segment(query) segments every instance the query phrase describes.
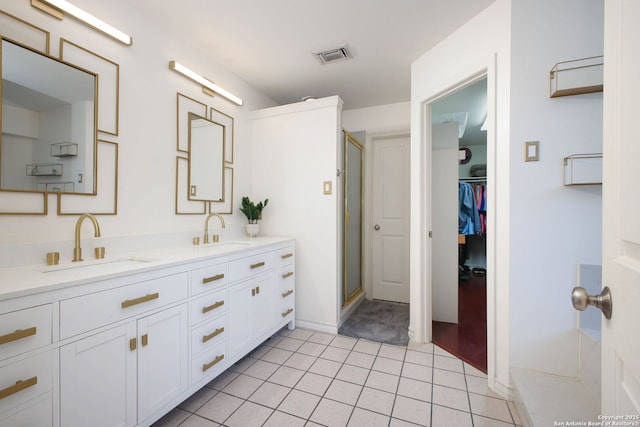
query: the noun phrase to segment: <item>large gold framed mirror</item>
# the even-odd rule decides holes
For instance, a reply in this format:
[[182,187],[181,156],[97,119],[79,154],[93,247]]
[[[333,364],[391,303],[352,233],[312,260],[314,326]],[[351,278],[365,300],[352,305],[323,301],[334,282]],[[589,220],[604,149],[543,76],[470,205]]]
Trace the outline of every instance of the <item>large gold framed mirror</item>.
[[189,112],[189,155],[188,194],[189,200],[210,201],[224,201],[225,195],[225,173],[224,164],[225,142],[225,126],[213,121]]
[[2,98],[1,110],[0,169],[0,190],[31,192],[48,192],[95,195],[97,191],[96,169],[97,157],[97,75],[91,72],[38,51],[6,38],[1,38],[1,71],[2,83],[0,87]]

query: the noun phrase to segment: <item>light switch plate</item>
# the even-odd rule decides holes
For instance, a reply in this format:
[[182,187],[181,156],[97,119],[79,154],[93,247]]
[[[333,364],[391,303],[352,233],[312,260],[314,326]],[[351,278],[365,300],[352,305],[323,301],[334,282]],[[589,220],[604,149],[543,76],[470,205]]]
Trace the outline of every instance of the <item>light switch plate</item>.
[[526,142],[525,143],[525,162],[539,161],[539,141],[528,141]]
[[324,181],[323,185],[323,189],[324,195],[331,195],[332,193],[332,181]]

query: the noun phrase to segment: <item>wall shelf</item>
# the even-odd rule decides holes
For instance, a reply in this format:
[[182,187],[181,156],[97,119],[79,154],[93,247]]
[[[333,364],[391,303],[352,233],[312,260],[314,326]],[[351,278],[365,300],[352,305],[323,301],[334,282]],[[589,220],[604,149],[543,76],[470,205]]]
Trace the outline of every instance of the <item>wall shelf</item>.
[[50,156],[54,157],[74,157],[78,155],[78,143],[58,143],[56,144],[51,144]]
[[575,154],[564,158],[564,186],[587,185],[602,185],[602,163],[603,157],[602,153],[593,153],[589,154]]
[[74,192],[75,188],[75,184],[72,182],[47,182],[45,183],[37,183],[35,188],[39,191],[58,192]]
[[58,163],[37,163],[35,164],[30,164],[26,165],[26,176],[62,176],[63,172],[63,165]]
[[604,61],[603,56],[597,56],[586,58],[560,62],[554,65],[550,72],[550,98],[598,92],[603,92],[603,75]]

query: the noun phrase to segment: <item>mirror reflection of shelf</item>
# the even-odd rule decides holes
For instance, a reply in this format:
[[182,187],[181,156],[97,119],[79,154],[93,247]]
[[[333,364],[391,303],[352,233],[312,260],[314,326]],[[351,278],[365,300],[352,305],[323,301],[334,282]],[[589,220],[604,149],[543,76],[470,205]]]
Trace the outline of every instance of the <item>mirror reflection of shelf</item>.
[[26,165],[26,176],[63,176],[63,165],[58,163],[37,163],[35,164],[30,164]]
[[37,183],[35,188],[39,191],[58,192],[73,192],[75,188],[75,184],[72,182],[48,182],[46,183]]
[[603,73],[604,63],[603,56],[596,56],[587,58],[560,62],[554,65],[550,72],[550,98],[557,97],[597,92],[603,92]]
[[51,144],[51,151],[50,155],[53,157],[74,157],[78,155],[78,143],[58,143],[56,144]]
[[589,185],[602,185],[602,163],[603,157],[602,153],[594,153],[590,154],[575,154],[568,156],[563,159],[564,167],[564,186]]

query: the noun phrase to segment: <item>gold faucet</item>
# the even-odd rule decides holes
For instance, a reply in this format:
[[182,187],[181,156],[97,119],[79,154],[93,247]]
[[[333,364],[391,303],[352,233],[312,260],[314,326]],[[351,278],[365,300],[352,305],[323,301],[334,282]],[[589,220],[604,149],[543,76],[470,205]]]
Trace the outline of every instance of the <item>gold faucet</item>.
[[210,218],[214,216],[218,217],[221,223],[223,229],[225,228],[225,224],[224,219],[220,214],[216,213],[210,213],[207,217],[205,221],[204,244],[206,244],[210,243],[209,238],[209,231],[208,227]]
[[78,219],[76,224],[75,231],[75,240],[74,257],[72,262],[83,261],[82,256],[82,251],[80,243],[80,232],[82,223],[85,218],[89,218],[92,222],[94,226],[95,233],[95,237],[100,237],[100,228],[97,219],[91,214],[82,214]]

